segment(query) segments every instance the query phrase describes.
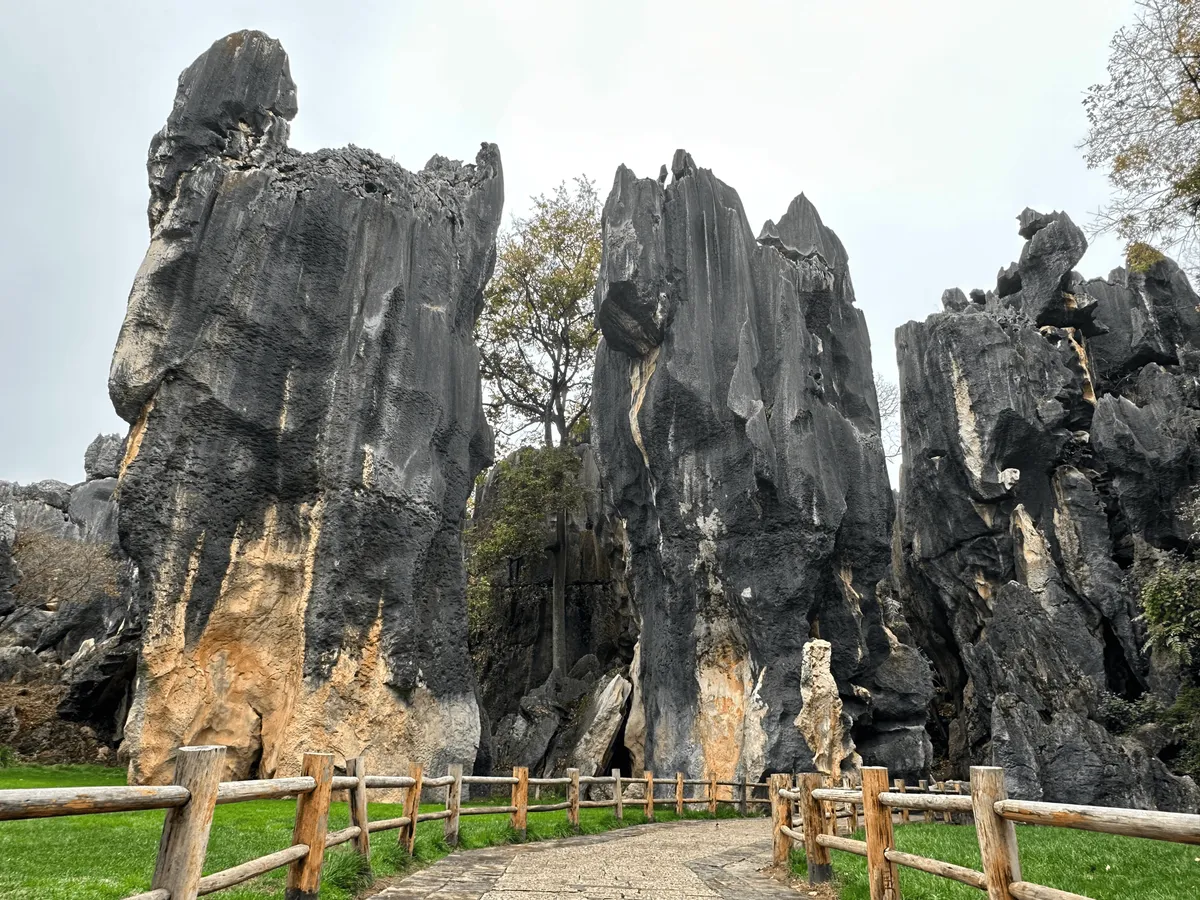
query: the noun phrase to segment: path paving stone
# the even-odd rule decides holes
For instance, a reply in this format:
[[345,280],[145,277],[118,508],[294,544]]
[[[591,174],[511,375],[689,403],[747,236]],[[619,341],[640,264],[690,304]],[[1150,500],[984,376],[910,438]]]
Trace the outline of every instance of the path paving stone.
[[394,883],[371,900],[611,900],[691,900],[695,898],[729,900],[797,900],[797,892],[761,873],[770,863],[770,822],[765,819],[737,819],[635,826],[598,835],[456,853],[423,870]]

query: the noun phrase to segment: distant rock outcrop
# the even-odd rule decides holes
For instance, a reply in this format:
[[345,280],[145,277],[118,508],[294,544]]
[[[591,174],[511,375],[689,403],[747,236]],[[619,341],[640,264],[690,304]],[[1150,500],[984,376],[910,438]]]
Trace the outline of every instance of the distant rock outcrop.
[[735,192],[679,150],[672,163],[672,181],[639,178],[621,166],[604,210],[604,251],[597,294],[597,320],[602,330],[593,391],[593,428],[608,493],[627,530],[628,584],[640,621],[640,644],[632,669],[633,693],[625,740],[636,768],[645,759],[657,770],[715,774],[722,780],[813,769],[814,752],[795,723],[801,708],[802,649],[812,636],[830,641],[831,670],[863,759],[914,776],[931,762],[924,725],[931,686],[927,664],[890,629],[875,590],[888,565],[892,499],[885,468],[867,328],[855,301],[844,247],[806,198],[797,196],[779,223],[767,222],[757,241]]
[[1107,280],[1084,281],[1073,269],[1087,248],[1083,233],[1065,214],[1024,211],[1019,231],[1027,240],[1019,261],[1000,272],[995,292],[947,290],[943,312],[897,330],[904,446],[896,562],[897,582],[908,620],[940,676],[939,715],[932,726],[944,736],[941,749],[958,769],[984,761],[1003,766],[1018,797],[1108,805],[1194,807],[1200,795],[1190,780],[1175,778],[1145,745],[1106,731],[1100,709],[1104,691],[1131,700],[1152,689],[1168,694],[1179,688],[1176,676],[1146,654],[1130,570],[1138,555],[1183,547],[1189,538],[1179,508],[1199,481],[1200,371],[1198,299],[1177,265],[1163,258],[1142,275],[1116,269]]
[[121,437],[101,434],[90,446],[84,459],[89,479],[75,486],[52,480],[23,485],[0,481],[0,744],[10,744],[22,757],[50,763],[107,761],[121,736],[132,692],[140,620],[129,604],[129,566],[118,547],[118,513],[113,459],[120,459]]
[[243,31],[218,40],[181,75],[173,111],[149,150],[151,244],[133,286],[109,377],[113,406],[132,425],[121,467],[120,540],[140,573],[137,589],[146,624],[126,745],[135,782],[169,778],[172,748],[185,743],[225,743],[230,776],[294,773],[313,740],[348,757],[365,752],[375,770],[400,771],[411,761],[435,768],[474,760],[481,729],[469,659],[460,528],[474,477],[492,457],[491,432],[483,416],[473,328],[492,269],[503,197],[499,151],[485,143],[472,165],[435,156],[416,174],[368,150],[352,148],[303,154],[288,148],[289,123],[298,108],[284,48],[261,32]]

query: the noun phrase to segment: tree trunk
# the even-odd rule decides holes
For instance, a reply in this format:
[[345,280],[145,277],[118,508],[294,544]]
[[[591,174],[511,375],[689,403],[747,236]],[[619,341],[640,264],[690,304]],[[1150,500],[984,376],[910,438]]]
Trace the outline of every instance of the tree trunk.
[[560,508],[556,514],[556,547],[553,555],[554,567],[552,595],[552,650],[553,670],[555,674],[565,674],[567,662],[565,627],[565,591],[567,571],[567,530],[566,526],[567,512]]

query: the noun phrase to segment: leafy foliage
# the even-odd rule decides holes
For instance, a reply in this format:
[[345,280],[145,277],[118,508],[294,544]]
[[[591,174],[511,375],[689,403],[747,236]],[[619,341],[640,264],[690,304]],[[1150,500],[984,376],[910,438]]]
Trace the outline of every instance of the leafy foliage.
[[1140,599],[1149,636],[1148,644],[1166,651],[1179,660],[1186,668],[1194,670],[1200,662],[1200,563],[1173,556],[1143,579],[1140,590]]
[[470,555],[469,566],[473,577],[482,578],[499,565],[512,559],[547,551],[547,518],[557,510],[578,507],[586,501],[587,494],[578,477],[581,467],[580,457],[568,446],[526,447],[496,465],[496,503],[468,531],[466,537]]
[[120,565],[108,545],[66,538],[44,530],[30,528],[19,531],[13,545],[13,557],[21,573],[20,579],[13,589],[13,596],[24,606],[37,606],[56,601],[90,600],[103,595],[113,597],[117,596]]
[[1084,102],[1090,126],[1083,147],[1089,167],[1105,170],[1117,194],[1097,218],[1098,231],[1113,231],[1132,245],[1180,246],[1185,256],[1195,261],[1200,211],[1200,4],[1190,0],[1138,0],[1135,24],[1120,29],[1112,40],[1107,83],[1092,85]]
[[482,352],[481,369],[488,391],[487,413],[503,448],[516,442],[518,435],[532,427],[541,427],[543,444],[564,443],[586,413],[590,400],[592,362],[598,337],[593,318],[593,296],[601,254],[600,203],[592,182],[580,176],[571,191],[564,182],[549,196],[532,197],[533,211],[527,218],[514,218],[511,228],[499,238],[496,272],[487,289],[485,308],[477,325],[476,338]]

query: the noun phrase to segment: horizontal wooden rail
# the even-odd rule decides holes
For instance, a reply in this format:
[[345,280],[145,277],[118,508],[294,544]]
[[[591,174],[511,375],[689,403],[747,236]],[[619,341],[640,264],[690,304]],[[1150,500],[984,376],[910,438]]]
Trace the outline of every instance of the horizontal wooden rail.
[[827,848],[863,856],[867,856],[867,846],[866,842],[828,834],[817,834],[816,843]]
[[840,802],[851,803],[863,803],[863,798],[862,791],[842,788],[819,788],[812,791],[813,798],[820,801]]
[[528,812],[548,812],[568,809],[572,804],[568,801],[556,803],[530,805],[526,808]]
[[366,787],[370,789],[386,788],[405,788],[414,786],[416,781],[412,778],[407,776],[391,776],[367,775],[364,780]]
[[360,826],[352,825],[334,832],[328,832],[325,839],[324,845],[326,849],[345,843],[358,837],[361,832]]
[[514,777],[508,776],[471,776],[463,775],[462,782],[469,784],[498,785],[510,785],[517,784],[518,780]]
[[1009,892],[1018,900],[1091,900],[1085,896],[1066,891],[1027,882],[1011,882],[1008,886]]
[[287,848],[201,878],[199,882],[198,895],[205,895],[237,885],[265,873],[284,866],[302,858],[308,854],[310,848],[304,844],[296,844]]
[[[794,791],[786,789],[780,789],[777,794],[783,799],[797,801],[803,799],[803,794],[798,791]],[[817,797],[818,800],[823,798]]]
[[881,792],[878,797],[879,802],[886,806],[899,809],[924,810],[943,812],[963,812],[970,813],[973,809],[970,795],[945,794],[941,795],[915,794],[890,792]]
[[445,787],[452,785],[456,781],[455,776],[451,775],[428,778],[423,778],[422,784],[424,788]]
[[1188,844],[1200,844],[1200,815],[1053,803],[1007,799],[995,803],[995,812],[1006,820],[1029,824],[1054,826]]
[[[570,778],[531,778],[529,780],[529,785],[540,786],[549,786],[566,785],[572,783]],[[582,783],[583,778],[579,779]]]
[[[581,784],[611,784],[614,780],[612,776],[582,776],[578,777]],[[569,778],[565,780],[569,783],[570,779]]]
[[[417,817],[417,822],[441,820],[451,817],[452,810],[446,809],[433,812],[425,813],[419,813]],[[461,815],[461,807],[460,812]]]
[[803,833],[786,826],[781,826],[780,831],[789,837],[794,841],[802,845],[804,844],[805,840]]
[[218,786],[216,804],[223,804],[264,799],[274,799],[311,791],[315,788],[315,779],[307,776],[297,776],[285,778],[224,782]]
[[349,790],[358,787],[358,778],[354,776],[334,776],[331,780],[331,790]]
[[613,807],[617,804],[615,800],[582,800],[577,804],[582,808],[598,808]]
[[984,874],[979,871],[945,862],[899,851],[894,849],[886,849],[885,854],[886,859],[901,865],[962,883],[986,891],[987,887]]
[[459,813],[462,816],[488,814],[509,814],[515,812],[517,808],[514,804],[504,806],[496,806],[464,807],[460,808]]
[[185,805],[191,797],[187,788],[176,785],[130,787],[125,786],[0,790],[0,821],[124,811],[177,808]]
[[389,819],[370,821],[368,824],[368,832],[373,833],[405,827],[411,823],[409,817],[398,817]]

